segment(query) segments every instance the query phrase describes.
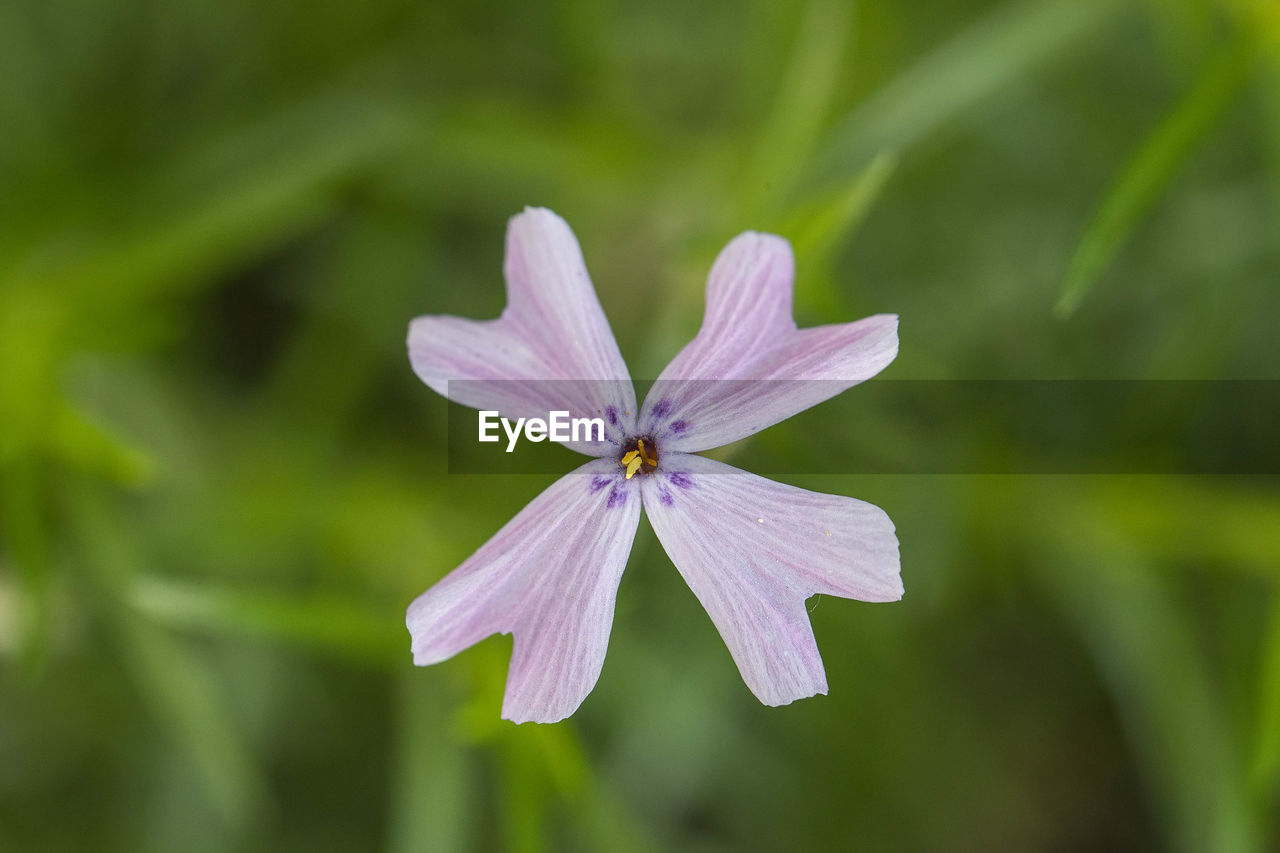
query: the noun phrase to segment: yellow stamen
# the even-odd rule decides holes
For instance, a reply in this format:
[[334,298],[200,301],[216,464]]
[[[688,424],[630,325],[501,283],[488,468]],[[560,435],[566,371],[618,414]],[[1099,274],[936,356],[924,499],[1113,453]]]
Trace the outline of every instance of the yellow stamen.
[[639,440],[637,441],[639,453],[645,464],[656,466],[657,462],[656,458],[649,456],[646,452],[643,440]]
[[655,452],[651,457],[642,440],[637,440],[637,449],[630,450],[621,457],[620,463],[626,470],[626,476],[628,480],[644,467],[647,472],[657,467],[657,456]]
[[629,480],[639,469],[643,463],[642,459],[633,451],[626,455],[633,457],[628,460],[624,455],[624,462],[626,466],[626,479]]

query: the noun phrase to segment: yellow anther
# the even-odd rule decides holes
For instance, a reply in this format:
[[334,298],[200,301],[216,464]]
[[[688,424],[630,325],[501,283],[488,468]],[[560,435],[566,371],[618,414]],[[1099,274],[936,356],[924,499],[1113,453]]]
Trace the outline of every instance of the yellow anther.
[[642,460],[634,451],[626,455],[632,457],[628,462],[624,455],[624,460],[626,467],[626,479],[630,479],[640,468],[643,463]]
[[651,457],[642,440],[637,440],[637,447],[624,454],[619,461],[626,470],[626,478],[629,479],[643,468],[647,471],[651,471],[657,467],[657,456],[655,452]]
[[639,440],[637,441],[639,453],[645,464],[656,466],[657,462],[656,458],[650,457],[646,452],[643,440]]

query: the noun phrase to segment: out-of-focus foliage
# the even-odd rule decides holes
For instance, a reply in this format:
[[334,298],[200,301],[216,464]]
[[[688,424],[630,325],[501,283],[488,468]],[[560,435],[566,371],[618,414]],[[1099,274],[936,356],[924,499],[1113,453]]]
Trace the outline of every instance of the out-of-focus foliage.
[[[703,278],[717,247],[744,228],[779,230],[798,247],[798,319],[816,325],[888,310],[903,316],[897,378],[1275,378],[1280,308],[1280,16],[1269,0],[960,0],[923,6],[878,0],[740,3],[250,2],[246,0],[5,0],[0,15],[0,850],[903,849],[1264,849],[1276,845],[1280,749],[1280,492],[1263,478],[855,476],[793,478],[798,485],[859,496],[885,507],[899,528],[907,597],[892,607],[816,598],[810,605],[832,692],[781,710],[760,707],[645,524],[623,582],[609,656],[598,688],[567,724],[514,727],[497,719],[510,640],[497,638],[427,671],[412,668],[402,610],[547,484],[547,477],[448,476],[444,456],[446,406],[410,374],[402,340],[415,313],[497,314],[504,220],[528,203],[552,207],[573,223],[633,374],[651,378],[699,324]],[[820,408],[770,431],[769,441],[801,445],[821,434],[820,454],[849,457],[836,416]]]

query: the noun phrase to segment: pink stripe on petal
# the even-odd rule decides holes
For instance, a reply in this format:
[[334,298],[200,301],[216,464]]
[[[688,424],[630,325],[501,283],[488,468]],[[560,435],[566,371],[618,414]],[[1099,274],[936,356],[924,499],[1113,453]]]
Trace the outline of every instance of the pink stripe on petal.
[[704,457],[668,453],[658,472],[645,478],[642,487],[644,506],[659,540],[721,634],[748,687],[765,705],[781,705],[828,690],[825,673],[805,607],[805,599],[817,593],[877,602],[897,600],[902,596],[897,539],[892,522],[880,508],[853,498],[821,494],[767,480]]
[[661,374],[647,398],[639,420],[640,431],[657,436],[664,449],[692,452],[720,446],[750,435],[821,402],[880,372],[897,354],[897,316],[878,315],[854,322],[799,330],[791,315],[794,265],[789,244],[778,236],[748,232],[732,240],[717,258],[708,280],[706,310],[701,330]]
[[[610,408],[618,413],[622,424],[607,431],[613,443],[567,443],[570,448],[596,456],[611,452],[634,421],[635,397],[629,374],[590,280],[578,242],[566,222],[548,209],[530,208],[512,218],[508,226],[504,267],[508,303],[499,319],[484,321],[437,315],[419,317],[410,324],[407,345],[414,372],[433,390],[466,406],[496,410],[511,418],[545,417],[552,410],[567,410],[571,417],[603,417]],[[578,382],[542,382],[529,380],[594,380]]]
[[496,632],[515,635],[501,717],[517,722],[557,722],[573,713],[598,681],[610,634],[618,585],[633,542],[642,503],[637,489],[622,478],[616,460],[592,460],[551,485],[460,566],[412,602],[406,617],[416,665],[439,663]]

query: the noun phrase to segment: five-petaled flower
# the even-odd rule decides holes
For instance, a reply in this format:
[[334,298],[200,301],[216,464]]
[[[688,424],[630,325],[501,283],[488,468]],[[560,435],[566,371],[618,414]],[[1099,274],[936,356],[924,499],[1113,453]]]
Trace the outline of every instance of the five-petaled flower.
[[550,485],[465,562],[416,599],[406,612],[415,664],[437,664],[496,632],[515,635],[501,716],[514,722],[562,720],[576,710],[599,679],[611,628],[616,595],[643,506],[662,545],[722,636],[748,687],[766,705],[781,705],[828,690],[804,601],[819,593],[873,602],[901,598],[898,545],[893,525],[882,509],[853,498],[821,494],[770,481],[697,454],[756,433],[880,372],[897,353],[897,316],[880,314],[854,322],[799,330],[792,316],[793,260],[789,244],[777,236],[748,232],[733,239],[717,258],[708,279],[704,320],[697,335],[664,370],[639,409],[628,371],[589,279],[579,245],[569,226],[550,210],[528,209],[510,220],[506,243],[507,307],[495,321],[477,321],[447,316],[420,316],[409,326],[408,347],[413,370],[429,387],[459,403],[516,417],[556,409],[603,415],[608,425],[605,442],[567,445],[596,458]]

